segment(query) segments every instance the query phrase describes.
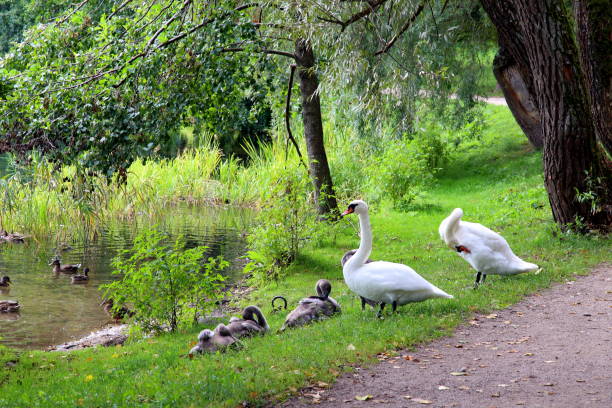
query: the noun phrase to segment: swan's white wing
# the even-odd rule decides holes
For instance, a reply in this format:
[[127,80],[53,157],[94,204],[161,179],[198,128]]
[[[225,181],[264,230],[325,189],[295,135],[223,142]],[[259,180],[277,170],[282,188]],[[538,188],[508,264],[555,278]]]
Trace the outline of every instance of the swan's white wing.
[[350,271],[345,277],[349,288],[361,296],[379,302],[391,303],[394,299],[402,304],[412,301],[419,301],[427,298],[440,296],[443,297],[449,296],[426,280],[408,266],[401,264],[380,261],[366,264],[354,271]]

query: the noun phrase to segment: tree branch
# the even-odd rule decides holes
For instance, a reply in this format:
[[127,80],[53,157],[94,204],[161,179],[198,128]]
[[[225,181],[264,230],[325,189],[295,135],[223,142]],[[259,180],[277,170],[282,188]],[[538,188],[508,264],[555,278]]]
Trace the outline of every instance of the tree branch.
[[415,11],[410,19],[409,19],[395,36],[383,46],[380,50],[376,51],[374,55],[380,55],[387,52],[395,43],[399,38],[412,24],[423,10],[425,5],[425,0],[419,4],[419,6]]
[[55,26],[61,25],[62,24],[66,21],[73,15],[78,11],[86,4],[91,0],[84,0],[79,4],[69,13],[60,20],[56,22]]
[[290,105],[293,83],[294,73],[296,69],[296,64],[290,64],[290,75],[288,81],[288,89],[286,101],[285,118],[286,127],[288,135],[288,139],[291,141],[295,148],[300,160],[300,162],[308,171],[308,168],[305,163],[302,155],[298,145],[295,139],[292,134],[290,123]]
[[[257,52],[261,52],[261,53],[277,55],[283,56],[294,59],[297,59],[296,55],[292,53],[288,52],[268,49],[259,49],[253,51]],[[222,52],[238,52],[246,50],[242,47],[236,47],[234,48],[225,48],[220,51]]]
[[342,32],[351,24],[358,21],[367,16],[377,9],[388,0],[371,0],[373,1],[368,1],[369,5],[357,13],[352,16],[347,20],[341,23],[342,27]]
[[128,4],[134,0],[125,0],[122,4],[117,7],[107,18],[107,19],[111,19],[113,17],[118,13]]

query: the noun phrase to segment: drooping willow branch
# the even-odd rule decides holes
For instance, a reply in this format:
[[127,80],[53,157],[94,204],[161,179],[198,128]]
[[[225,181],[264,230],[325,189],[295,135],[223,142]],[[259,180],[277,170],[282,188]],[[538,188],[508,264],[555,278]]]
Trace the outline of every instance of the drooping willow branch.
[[416,19],[423,10],[426,2],[424,1],[419,4],[419,5],[409,20],[405,23],[397,34],[390,40],[379,50],[375,52],[375,55],[380,55],[387,52],[395,43],[404,32],[408,30],[408,29]]

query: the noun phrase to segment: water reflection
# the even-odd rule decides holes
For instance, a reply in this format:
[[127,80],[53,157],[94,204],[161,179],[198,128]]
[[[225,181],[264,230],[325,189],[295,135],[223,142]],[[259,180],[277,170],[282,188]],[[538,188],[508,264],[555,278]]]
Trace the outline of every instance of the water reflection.
[[[58,251],[62,243],[50,241],[38,243],[31,241],[25,244],[0,244],[0,276],[8,275],[13,283],[11,287],[0,292],[0,300],[18,300],[21,306],[20,314],[0,314],[0,343],[19,348],[42,348],[77,338],[111,321],[100,306],[101,294],[97,287],[112,280],[110,262],[119,250],[130,248],[135,235],[140,229],[157,225],[159,229],[169,233],[173,238],[182,233],[188,246],[207,245],[209,249],[206,256],[222,255],[228,260],[234,260],[228,274],[233,277],[239,269],[236,258],[244,254],[244,242],[242,235],[252,215],[250,210],[184,206],[169,209],[165,215],[153,220],[149,218],[137,218],[130,222],[114,223],[101,233],[95,242],[71,243],[72,251]],[[70,284],[70,274],[55,274],[48,264],[55,255],[61,256],[62,263],[80,263],[90,268],[89,283],[78,285]]]

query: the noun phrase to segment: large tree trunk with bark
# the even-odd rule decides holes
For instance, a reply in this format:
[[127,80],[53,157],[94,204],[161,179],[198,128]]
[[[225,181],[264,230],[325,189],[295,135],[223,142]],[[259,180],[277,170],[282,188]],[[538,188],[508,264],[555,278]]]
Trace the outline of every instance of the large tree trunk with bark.
[[611,97],[612,87],[612,6],[608,0],[578,0],[573,3],[577,29],[577,36],[581,51],[581,62],[590,94],[595,125],[598,139],[606,150],[608,154],[612,155],[612,101]]
[[304,134],[309,162],[309,170],[314,186],[316,200],[319,214],[324,215],[337,213],[337,205],[330,171],[325,150],[320,101],[318,90],[319,84],[315,69],[315,59],[311,44],[306,40],[301,39],[296,42],[295,52],[300,84]]
[[563,2],[552,0],[480,0],[497,29],[500,43],[514,60],[530,78],[525,81],[532,82],[536,107],[540,114],[541,130],[543,139],[544,181],[548,193],[554,219],[563,227],[609,229],[612,222],[612,208],[610,201],[612,185],[609,163],[597,143],[597,116],[594,112],[580,63],[579,51],[574,42],[571,25]]
[[536,106],[531,77],[509,54],[501,44],[493,63],[493,72],[498,83],[503,92],[509,108],[513,114],[517,122],[533,146],[539,149],[543,148],[543,142],[541,126],[540,113]]

